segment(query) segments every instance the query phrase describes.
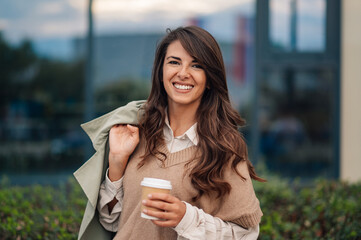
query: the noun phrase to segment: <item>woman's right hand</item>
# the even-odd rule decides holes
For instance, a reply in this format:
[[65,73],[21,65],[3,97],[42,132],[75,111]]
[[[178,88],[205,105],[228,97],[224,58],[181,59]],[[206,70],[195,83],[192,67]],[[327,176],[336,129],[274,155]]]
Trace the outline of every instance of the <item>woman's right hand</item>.
[[139,131],[138,127],[133,126],[129,125],[114,125],[111,129],[109,133],[109,180],[114,181],[119,180],[123,175],[125,169],[130,156],[134,151],[139,142]]

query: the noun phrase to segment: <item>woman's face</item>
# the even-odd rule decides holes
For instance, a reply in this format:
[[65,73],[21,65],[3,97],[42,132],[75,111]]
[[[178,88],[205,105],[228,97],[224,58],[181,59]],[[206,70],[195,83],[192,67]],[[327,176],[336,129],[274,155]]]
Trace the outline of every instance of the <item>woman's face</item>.
[[186,106],[198,108],[201,101],[201,99],[206,87],[206,74],[200,64],[186,51],[178,40],[176,40],[169,45],[166,54],[163,65],[163,84],[168,96],[168,106],[173,107]]

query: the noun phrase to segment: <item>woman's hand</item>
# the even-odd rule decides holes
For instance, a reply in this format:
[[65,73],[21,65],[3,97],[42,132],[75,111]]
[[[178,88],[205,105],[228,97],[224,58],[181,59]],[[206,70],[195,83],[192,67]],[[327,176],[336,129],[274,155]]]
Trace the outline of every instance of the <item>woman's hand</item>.
[[139,142],[139,131],[138,127],[133,126],[129,125],[114,125],[111,129],[109,133],[109,179],[112,181],[116,181],[122,177],[128,161],[130,155],[132,154]]
[[163,227],[176,227],[181,220],[184,216],[186,212],[186,207],[185,203],[181,201],[177,198],[169,194],[161,193],[153,193],[148,195],[148,200],[143,200],[142,204],[146,206],[156,208],[162,210],[162,212],[159,212],[145,209],[144,212],[147,215],[156,217],[163,220],[151,220],[154,224]]

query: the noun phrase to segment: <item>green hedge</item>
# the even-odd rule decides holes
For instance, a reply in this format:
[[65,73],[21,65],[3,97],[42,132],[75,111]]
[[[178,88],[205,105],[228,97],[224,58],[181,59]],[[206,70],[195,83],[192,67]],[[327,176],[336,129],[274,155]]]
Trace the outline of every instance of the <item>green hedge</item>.
[[86,198],[81,189],[73,178],[66,183],[58,187],[35,185],[26,187],[10,186],[7,180],[3,179],[0,185],[0,240],[27,239],[44,239],[48,240],[63,239],[77,239],[77,234],[86,204]]
[[[264,215],[262,219],[260,239],[361,239],[361,184],[349,184],[344,182],[319,180],[314,182],[307,187],[302,187],[297,183],[291,184],[284,180],[274,177],[268,177],[268,183],[255,183],[255,187]],[[83,192],[72,178],[66,183],[58,187],[36,185],[25,187],[10,186],[5,179],[0,183],[0,240],[11,239],[76,239],[86,201]]]
[[310,187],[303,187],[298,183],[294,183],[290,184],[283,180],[270,178],[268,183],[255,183],[255,188],[261,203],[262,210],[264,215],[260,227],[260,239],[346,239],[361,239],[361,184],[350,184],[345,182],[335,181],[318,180],[310,184]]

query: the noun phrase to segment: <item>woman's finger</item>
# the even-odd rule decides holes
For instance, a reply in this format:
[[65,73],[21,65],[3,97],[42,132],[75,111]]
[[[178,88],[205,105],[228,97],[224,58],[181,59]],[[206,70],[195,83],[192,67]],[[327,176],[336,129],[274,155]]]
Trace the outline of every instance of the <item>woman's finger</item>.
[[160,220],[152,220],[153,223],[159,226],[166,227],[174,227],[179,223],[175,220],[177,219],[174,213],[168,212],[162,212],[150,210],[147,210],[143,212],[147,214],[147,215],[155,217],[159,219]]
[[172,212],[161,211],[157,211],[149,209],[145,209],[143,212],[148,215],[151,216],[155,217],[164,221],[165,220],[169,220],[174,219],[174,215],[176,215]]
[[139,128],[138,130],[138,127],[133,126],[129,124],[127,124],[127,128],[132,132],[134,132],[132,133],[138,132]]
[[172,210],[172,204],[167,203],[167,202],[156,200],[143,200],[143,205],[154,208],[169,212],[173,211]]
[[153,200],[160,200],[165,202],[172,203],[179,201],[178,198],[175,197],[169,194],[165,193],[152,193],[148,195],[148,199]]
[[[156,217],[164,221],[159,222],[154,220],[154,224],[161,226],[167,226],[173,227],[177,226],[185,214],[186,210],[186,206],[184,202],[181,201],[177,198],[169,194],[155,193],[149,195],[147,200],[143,200],[143,205],[161,210],[161,211],[148,210],[144,210],[145,214]],[[166,222],[165,224],[164,219]]]

